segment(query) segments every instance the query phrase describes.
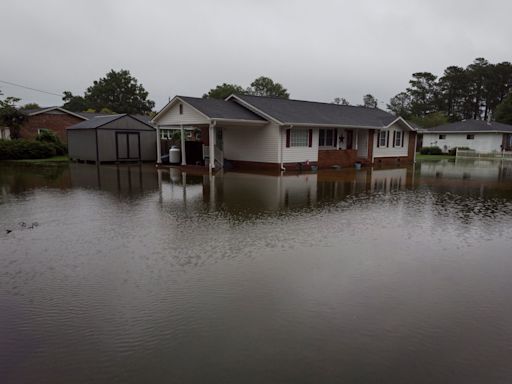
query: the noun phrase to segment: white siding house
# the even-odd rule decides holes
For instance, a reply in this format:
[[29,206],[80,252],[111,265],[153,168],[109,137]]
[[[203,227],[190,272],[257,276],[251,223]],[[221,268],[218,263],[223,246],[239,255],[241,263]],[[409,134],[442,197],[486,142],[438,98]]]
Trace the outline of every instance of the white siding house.
[[[184,127],[200,129],[205,163],[211,169],[227,166],[236,167],[248,167],[273,170],[307,169],[311,167],[353,166],[357,162],[365,164],[373,164],[375,158],[379,158],[379,162],[398,159],[413,162],[415,153],[408,147],[411,142],[415,143],[416,130],[405,121],[377,108],[356,107],[278,98],[242,95],[233,95],[224,100],[218,100],[176,96],[151,120],[157,127],[159,140],[161,130],[181,129],[182,154],[185,150]],[[377,140],[378,132],[384,132],[388,140],[381,146]],[[186,165],[186,158],[181,164]]]
[[423,147],[439,147],[443,152],[447,152],[452,149],[460,147],[468,148],[477,152],[484,153],[492,152],[509,151],[512,149],[512,126],[506,124],[476,120],[467,120],[450,124],[446,124],[429,129],[424,130],[423,137]]

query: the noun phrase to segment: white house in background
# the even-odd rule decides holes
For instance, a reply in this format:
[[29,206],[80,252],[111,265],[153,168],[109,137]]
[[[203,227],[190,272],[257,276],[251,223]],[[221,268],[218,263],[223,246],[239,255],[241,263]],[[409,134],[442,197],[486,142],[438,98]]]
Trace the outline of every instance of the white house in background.
[[508,151],[512,150],[512,125],[478,120],[466,120],[442,125],[428,129],[423,130],[423,147],[438,146],[443,152],[447,152],[451,149],[459,147],[466,147],[481,153]]
[[301,169],[316,166],[323,168],[335,166],[348,167],[359,161],[364,164],[414,162],[416,139],[416,129],[403,119],[379,109],[268,97],[241,95],[232,95],[224,100],[207,99],[179,96],[174,97],[151,121],[157,128],[157,146],[159,163],[161,158],[160,138],[169,136],[168,131],[177,129],[181,130],[182,165],[186,165],[185,130],[201,130],[201,139],[203,146],[204,164],[212,169],[228,164],[232,167],[275,170]]
[[10,140],[11,136],[10,135],[10,129],[7,127],[0,127],[0,139],[5,140]]

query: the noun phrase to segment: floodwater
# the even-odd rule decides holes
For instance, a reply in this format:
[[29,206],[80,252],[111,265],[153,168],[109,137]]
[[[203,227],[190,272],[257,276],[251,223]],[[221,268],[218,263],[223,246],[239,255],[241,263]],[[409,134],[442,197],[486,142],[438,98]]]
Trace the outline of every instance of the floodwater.
[[76,164],[50,168],[0,165],[0,384],[21,383],[508,383],[512,381],[512,166],[505,163],[440,161],[419,163],[413,168],[346,170],[283,176],[229,173],[212,177],[187,175],[174,170],[157,171],[151,166],[101,166]]

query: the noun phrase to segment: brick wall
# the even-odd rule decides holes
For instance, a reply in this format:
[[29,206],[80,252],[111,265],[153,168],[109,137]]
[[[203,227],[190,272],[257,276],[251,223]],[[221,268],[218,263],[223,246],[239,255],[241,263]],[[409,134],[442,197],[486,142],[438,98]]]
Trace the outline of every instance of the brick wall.
[[43,113],[35,116],[29,116],[20,129],[20,137],[27,139],[35,139],[38,134],[38,129],[47,129],[53,132],[65,143],[67,143],[66,127],[67,128],[84,120],[68,114],[49,114]]
[[319,168],[328,168],[334,165],[338,165],[342,167],[352,167],[357,160],[357,150],[318,150],[318,164]]

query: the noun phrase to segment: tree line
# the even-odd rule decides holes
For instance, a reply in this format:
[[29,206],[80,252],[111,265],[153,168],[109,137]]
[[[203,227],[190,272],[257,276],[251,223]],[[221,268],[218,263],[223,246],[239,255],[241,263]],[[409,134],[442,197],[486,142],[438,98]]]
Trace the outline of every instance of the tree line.
[[512,89],[512,64],[508,62],[502,62],[494,64],[483,58],[476,58],[473,62],[464,68],[459,66],[448,66],[440,77],[428,72],[417,72],[413,74],[407,89],[391,98],[387,108],[392,112],[425,127],[435,126],[447,122],[452,122],[470,119],[485,120],[489,119],[506,121],[507,102],[512,103],[509,96]]

